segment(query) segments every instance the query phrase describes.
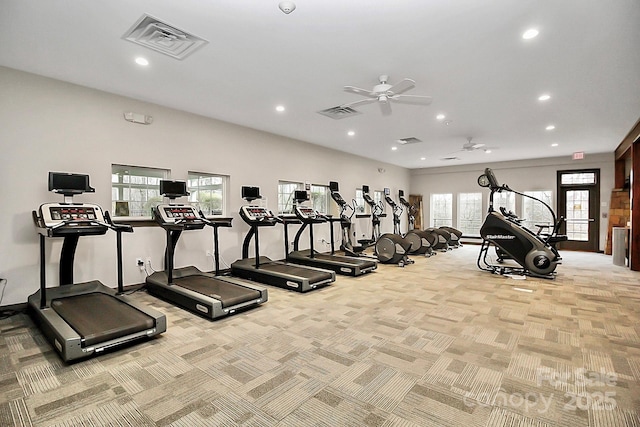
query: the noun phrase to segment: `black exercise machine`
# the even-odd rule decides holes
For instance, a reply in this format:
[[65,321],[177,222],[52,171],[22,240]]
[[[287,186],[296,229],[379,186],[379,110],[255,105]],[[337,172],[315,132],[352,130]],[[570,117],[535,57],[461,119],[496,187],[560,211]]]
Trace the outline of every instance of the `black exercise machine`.
[[[152,209],[155,221],[166,231],[165,270],[155,272],[146,278],[146,287],[149,293],[209,319],[214,319],[232,314],[242,310],[262,304],[268,300],[268,294],[266,289],[241,279],[229,276],[220,276],[219,271],[219,250],[218,227],[231,227],[232,218],[207,219],[202,212],[191,205],[176,203],[174,199],[188,195],[185,181],[176,181],[160,180],[160,194],[170,199],[170,204],[159,204]],[[204,272],[193,266],[174,268],[174,256],[177,243],[183,231],[204,229],[207,225],[214,229],[215,274]]]
[[[310,200],[307,191],[295,191],[295,198],[294,211],[297,218],[302,224],[296,234],[294,241],[294,250],[288,253],[286,260],[299,264],[332,270],[339,274],[354,276],[359,276],[377,269],[377,262],[363,257],[351,257],[332,254],[320,253],[314,250],[314,233],[313,224],[328,222],[328,218],[313,210],[313,208],[304,205],[304,202]],[[299,244],[300,238],[307,227],[309,231],[309,236],[310,248],[307,250],[299,250]],[[287,234],[284,242],[288,242]],[[284,226],[287,227],[286,221]]]
[[[242,258],[231,264],[231,271],[233,275],[262,283],[300,292],[306,292],[331,283],[335,281],[335,272],[313,267],[298,265],[284,261],[274,261],[269,258],[259,254],[259,228],[273,226],[284,221],[276,216],[265,207],[254,205],[245,205],[240,208],[240,217],[251,227],[243,241]],[[259,188],[242,186],[242,197],[250,203],[261,198]],[[253,258],[249,258],[249,245],[254,238],[255,255]],[[289,245],[285,238],[285,247]]]
[[[380,217],[383,211],[382,202],[377,203],[368,195],[369,187],[363,184],[363,199],[371,208],[373,232],[373,236],[375,247],[375,255],[380,262],[387,264],[396,264],[401,267],[415,262],[408,258],[408,254],[413,244],[396,233],[380,233]],[[396,231],[396,219],[398,220],[397,227],[399,227],[399,219],[394,214],[394,231]],[[388,196],[389,189],[385,189],[385,196]]]
[[[394,233],[401,235],[404,239],[410,243],[409,254],[430,256],[434,254],[432,247],[438,237],[433,233],[415,229],[415,219],[413,215],[415,212],[415,207],[411,206],[404,198],[404,194],[403,190],[399,190],[399,199],[401,203],[399,206],[389,195],[384,196],[387,203],[392,209],[394,225]],[[400,226],[401,218],[400,218],[403,211],[403,206],[407,209],[408,221],[408,232],[402,235]]]
[[[122,263],[122,233],[134,231],[130,225],[114,224],[108,212],[95,204],[73,202],[73,195],[96,191],[89,185],[89,175],[49,172],[49,190],[64,195],[64,203],[48,203],[41,205],[37,211],[33,211],[33,219],[40,237],[40,289],[28,298],[28,310],[43,333],[65,362],[83,358],[126,344],[166,332],[166,317],[160,312],[137,303],[124,294]],[[79,237],[103,235],[109,230],[116,231],[117,257],[117,290],[106,286],[97,280],[74,284],[74,259]],[[45,238],[63,238],[59,269],[59,286],[51,288],[46,287],[46,261]]]
[[355,208],[344,200],[339,191],[339,184],[334,181],[329,182],[330,194],[332,198],[340,208],[339,218],[333,218],[329,219],[331,230],[331,236],[332,254],[334,253],[333,242],[333,222],[338,221],[339,220],[341,228],[341,243],[340,248],[346,255],[356,257],[365,256],[362,252],[373,243],[376,241],[374,240],[369,240],[358,242],[362,244],[354,245],[352,239],[351,228],[353,223],[352,219],[355,213]]
[[436,255],[434,248],[438,240],[438,234],[430,231],[415,229],[415,215],[418,211],[416,206],[410,204],[404,197],[404,191],[399,189],[399,201],[404,207],[407,213],[408,225],[408,230],[404,237],[412,243],[410,254],[423,254],[426,256]]
[[[551,207],[541,200],[511,189],[506,185],[500,185],[491,169],[487,167],[484,172],[478,179],[478,185],[491,189],[488,214],[480,230],[483,240],[477,262],[478,268],[498,274],[511,274],[528,275],[546,278],[554,278],[556,266],[560,263],[561,258],[555,246],[557,242],[566,240],[566,236],[558,235],[558,228],[560,223]],[[513,215],[505,215],[506,211],[500,212],[495,211],[493,205],[494,194],[505,191],[514,193],[537,201],[543,204],[552,216],[554,225],[549,234],[537,234],[522,226],[521,222]],[[492,245],[496,247],[499,258],[498,264],[491,263],[487,258],[489,249]],[[506,259],[512,260],[518,265],[506,265],[502,263]]]

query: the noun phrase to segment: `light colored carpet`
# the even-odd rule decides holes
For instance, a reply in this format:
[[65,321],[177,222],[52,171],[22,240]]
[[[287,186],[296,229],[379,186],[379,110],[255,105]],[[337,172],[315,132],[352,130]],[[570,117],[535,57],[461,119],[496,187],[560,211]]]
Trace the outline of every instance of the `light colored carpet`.
[[477,246],[467,246],[427,259],[415,256],[416,263],[405,268],[381,265],[376,273],[357,278],[341,277],[331,286],[304,294],[269,287],[269,301],[261,307],[213,322],[204,319],[141,292],[132,296],[167,314],[168,331],[155,339],[71,365],[64,364],[25,314],[0,321],[0,426],[403,426],[594,426],[640,426],[640,274],[612,264],[611,256],[566,251],[556,280],[505,278],[476,269]]

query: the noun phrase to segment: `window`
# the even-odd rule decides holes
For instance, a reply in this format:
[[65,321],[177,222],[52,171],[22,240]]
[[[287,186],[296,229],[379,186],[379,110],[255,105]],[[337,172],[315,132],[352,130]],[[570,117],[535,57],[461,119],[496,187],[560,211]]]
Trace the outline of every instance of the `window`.
[[363,193],[362,189],[356,189],[356,193],[355,200],[356,204],[355,209],[355,213],[358,214],[363,214],[366,212],[366,208],[367,204],[364,200]]
[[561,185],[580,184],[596,184],[596,172],[578,172],[576,173],[561,173]]
[[321,213],[328,213],[329,206],[330,192],[328,186],[318,185],[311,185],[310,197],[313,209]]
[[304,188],[303,183],[297,182],[279,181],[278,186],[278,212],[281,214],[293,214],[294,192],[297,190],[303,190]]
[[[551,212],[541,203],[528,197],[523,197],[522,201],[523,217],[524,221],[523,226],[536,233],[538,232],[539,228],[537,225],[546,225],[553,226],[553,218]],[[552,191],[529,191],[524,193],[525,195],[537,198],[550,206],[552,205]],[[551,231],[549,228],[545,231]]]
[[166,169],[162,169],[121,165],[112,165],[112,211],[115,216],[146,217],[151,216],[151,208],[161,202],[162,198],[159,192],[159,184],[161,179],[168,179],[170,171]]
[[452,194],[431,194],[431,227],[452,226]]
[[515,194],[511,192],[496,192],[493,199],[494,203],[493,207],[495,211],[500,212],[500,207],[504,207],[508,211],[515,212],[516,209],[515,204]]
[[480,234],[480,230],[483,220],[482,197],[482,193],[459,193],[458,218],[457,228],[465,235],[477,236]]
[[228,176],[193,172],[188,172],[187,188],[190,193],[189,201],[206,215],[223,215],[225,211],[225,203],[226,189],[228,181]]

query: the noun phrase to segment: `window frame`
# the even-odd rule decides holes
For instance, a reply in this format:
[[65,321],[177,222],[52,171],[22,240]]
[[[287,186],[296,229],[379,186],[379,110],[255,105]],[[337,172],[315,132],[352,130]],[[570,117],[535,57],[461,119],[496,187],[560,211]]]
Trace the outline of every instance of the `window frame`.
[[[482,192],[458,193],[458,207],[457,212],[458,216],[457,221],[457,229],[461,231],[463,235],[474,236],[480,236],[480,229],[484,220],[484,216],[483,202],[484,198]],[[463,218],[464,208],[463,197],[469,196],[472,195],[476,197],[474,201],[474,212],[473,218]],[[474,222],[477,221],[477,227],[468,227],[464,224],[467,222]],[[475,208],[479,209],[475,213]]]
[[[328,214],[331,205],[330,202],[331,199],[329,185],[311,184],[309,192],[310,200],[313,210],[323,214]],[[320,189],[323,191],[316,191]],[[321,200],[320,205],[318,202]]]
[[[151,206],[150,203],[154,206],[162,202],[163,198],[160,194],[159,186],[160,180],[170,179],[172,170],[164,168],[150,167],[134,165],[111,164],[111,208],[114,218],[120,219],[137,220],[148,220],[152,218]],[[145,200],[132,200],[131,195],[132,190],[136,190],[145,191]],[[146,181],[150,178],[157,182],[153,184],[132,182],[131,177],[144,177]],[[139,208],[135,208],[135,212],[141,213],[132,215],[132,203],[143,205]],[[127,202],[127,206],[117,204]],[[125,182],[125,177],[127,177],[129,182]],[[146,210],[149,215],[144,215]],[[116,176],[119,178],[114,182]],[[129,195],[125,196],[128,190]],[[117,195],[113,193],[117,190]],[[122,215],[126,211],[126,215]]]
[[[521,217],[523,221],[522,225],[526,228],[535,233],[539,232],[536,224],[546,225],[550,227],[554,227],[552,215],[544,205],[538,201],[541,200],[549,206],[553,206],[553,199],[554,195],[552,190],[532,190],[528,191],[524,191],[523,194],[529,197],[522,197],[521,205],[522,207],[522,213]],[[534,211],[539,211],[545,218],[540,219],[536,216],[533,220],[527,211],[529,203]],[[540,193],[543,193],[543,199]],[[535,200],[530,197],[533,197],[538,200]]]
[[[228,188],[230,179],[229,175],[202,172],[192,171],[188,171],[187,178],[187,189],[190,193],[189,198],[189,203],[201,210],[208,217],[225,216],[227,212],[227,208]],[[219,213],[206,211],[201,206],[203,202],[199,201],[200,192],[214,192],[214,189],[202,188],[200,187],[200,183],[195,187],[191,186],[191,181],[197,179],[198,181],[208,178],[220,179],[222,183],[216,184],[207,184],[204,186],[221,186],[220,193],[220,201],[221,207]]]
[[[284,180],[278,180],[277,201],[277,206],[278,214],[283,215],[288,215],[294,213],[293,208],[294,199],[293,198],[295,190],[304,190],[305,187],[303,182]],[[284,185],[288,186],[291,185],[295,185],[295,188],[290,191],[282,191]],[[287,206],[288,208],[290,203],[290,208],[288,211]],[[286,195],[286,201],[284,200]]]
[[[431,193],[430,196],[430,226],[436,228],[443,226],[453,226],[453,193]],[[434,199],[440,196],[448,196],[448,207],[449,213],[448,218],[436,218],[435,212],[436,204],[437,204]],[[445,203],[445,208],[447,208],[447,203]],[[440,222],[436,226],[436,221]]]

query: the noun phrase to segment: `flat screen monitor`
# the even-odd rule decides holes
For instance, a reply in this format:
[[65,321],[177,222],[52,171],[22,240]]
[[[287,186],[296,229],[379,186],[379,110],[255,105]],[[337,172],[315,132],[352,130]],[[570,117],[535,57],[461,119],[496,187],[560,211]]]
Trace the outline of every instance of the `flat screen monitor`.
[[252,200],[259,199],[261,198],[260,191],[259,187],[247,186],[242,186],[242,198],[246,199],[247,200]]
[[338,182],[332,181],[329,182],[329,187],[331,192],[335,192],[339,191],[339,187]]
[[388,188],[384,188],[384,193],[386,196],[390,195],[390,189]]
[[404,192],[403,190],[399,190],[399,197],[404,197]]
[[187,191],[186,182],[184,181],[160,180],[160,194],[169,197],[180,197],[185,196],[189,194]]
[[294,199],[297,201],[305,201],[309,200],[309,196],[307,191],[301,190],[296,190],[294,193]]
[[367,185],[363,185],[362,188],[363,193],[368,194],[369,192],[369,186]]
[[57,193],[70,194],[80,194],[84,192],[95,192],[94,188],[90,187],[89,182],[89,175],[83,174],[53,172],[49,172],[48,179],[48,189]]

